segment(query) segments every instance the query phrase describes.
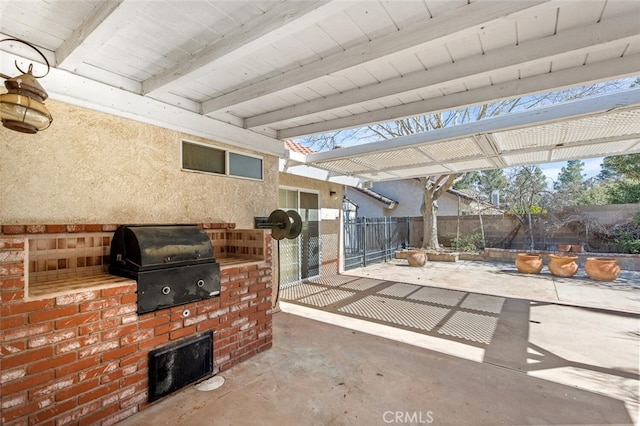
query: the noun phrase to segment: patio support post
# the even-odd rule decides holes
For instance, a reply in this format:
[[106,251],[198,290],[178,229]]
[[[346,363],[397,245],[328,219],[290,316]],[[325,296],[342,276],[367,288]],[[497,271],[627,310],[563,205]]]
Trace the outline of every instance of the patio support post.
[[385,234],[384,241],[384,258],[385,262],[388,260],[389,244],[390,229],[389,229],[391,224],[390,219],[391,218],[385,217],[384,220],[384,236]]
[[363,255],[363,267],[367,267],[366,255],[368,246],[367,245],[367,221],[365,216],[363,219],[363,248],[364,246]]

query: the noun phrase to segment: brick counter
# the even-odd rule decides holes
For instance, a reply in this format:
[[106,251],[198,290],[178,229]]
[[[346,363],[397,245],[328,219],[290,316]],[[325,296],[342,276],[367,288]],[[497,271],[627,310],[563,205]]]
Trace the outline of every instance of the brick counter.
[[[271,302],[271,252],[267,251],[264,262],[223,266],[221,270],[221,296],[142,315],[137,314],[135,281],[120,278],[114,282],[69,293],[29,298],[25,281],[26,238],[2,236],[0,240],[0,297],[2,301],[0,323],[0,384],[3,388],[0,403],[2,425],[69,424],[113,424],[147,407],[148,352],[178,340],[210,330],[214,331],[214,372],[222,371],[270,347],[272,335]],[[191,314],[182,316],[186,308]]]

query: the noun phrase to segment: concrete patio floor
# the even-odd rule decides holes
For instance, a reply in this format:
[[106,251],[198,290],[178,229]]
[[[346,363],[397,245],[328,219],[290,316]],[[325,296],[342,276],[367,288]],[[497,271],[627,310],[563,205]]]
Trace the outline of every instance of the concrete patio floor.
[[364,425],[401,423],[410,424],[496,425],[638,424],[640,314],[640,274],[625,272],[615,283],[597,283],[580,277],[558,281],[547,275],[524,276],[509,265],[468,262],[451,263],[433,262],[422,268],[411,268],[396,261],[351,271],[343,275],[313,279],[281,291],[281,312],[274,314],[273,348],[219,374],[227,380],[217,391],[201,392],[190,386],[121,423],[125,425],[167,424],[210,425],[269,425],[273,424]]
[[618,278],[612,282],[600,282],[589,279],[581,266],[572,278],[559,278],[551,275],[545,265],[540,274],[532,275],[520,274],[513,263],[474,261],[444,262],[429,262],[422,268],[409,267],[407,261],[395,259],[385,263],[373,264],[365,268],[359,268],[347,271],[345,275],[366,277],[429,286],[494,295],[578,306],[599,308],[625,312],[640,313],[640,272],[623,270]]

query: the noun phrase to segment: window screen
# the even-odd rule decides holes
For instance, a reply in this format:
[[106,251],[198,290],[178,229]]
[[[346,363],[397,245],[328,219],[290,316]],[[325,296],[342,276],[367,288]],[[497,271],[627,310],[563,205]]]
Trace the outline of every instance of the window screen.
[[211,147],[197,144],[188,143],[183,141],[182,146],[182,167],[185,169],[221,174],[226,174],[225,161],[225,151]]
[[262,159],[230,152],[229,155],[229,174],[235,176],[257,179],[263,179],[262,164]]

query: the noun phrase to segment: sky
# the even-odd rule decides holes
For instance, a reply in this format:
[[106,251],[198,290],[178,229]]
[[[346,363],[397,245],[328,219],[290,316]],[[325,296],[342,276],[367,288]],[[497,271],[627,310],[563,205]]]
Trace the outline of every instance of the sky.
[[[604,158],[600,157],[601,158],[597,158],[585,159],[581,160],[584,164],[583,172],[586,176],[586,179],[596,176],[600,172],[601,168],[600,166]],[[541,164],[539,166],[547,177],[549,179],[552,181],[556,181],[561,170],[567,163],[565,160],[564,162]]]

